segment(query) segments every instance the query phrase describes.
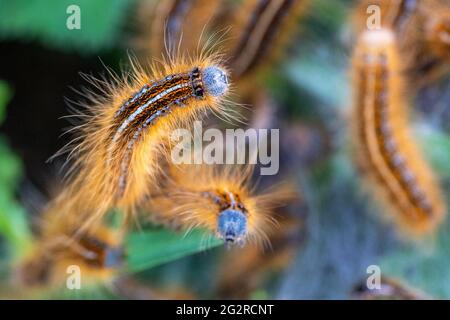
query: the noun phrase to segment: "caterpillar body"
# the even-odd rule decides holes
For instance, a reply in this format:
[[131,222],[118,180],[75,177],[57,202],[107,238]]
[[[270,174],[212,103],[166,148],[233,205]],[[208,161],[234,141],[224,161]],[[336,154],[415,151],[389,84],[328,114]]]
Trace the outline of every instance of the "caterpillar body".
[[166,139],[173,129],[187,125],[204,114],[209,110],[223,112],[222,102],[229,88],[227,73],[217,60],[209,58],[190,61],[183,59],[175,59],[163,63],[162,72],[155,64],[150,74],[135,66],[130,81],[116,79],[114,83],[103,84],[95,79],[91,82],[104,90],[104,96],[91,96],[91,102],[86,105],[86,113],[78,115],[88,120],[76,128],[80,133],[74,146],[68,146],[63,150],[70,150],[70,158],[74,158],[74,166],[70,169],[66,189],[56,198],[52,211],[59,210],[64,216],[72,216],[75,224],[83,224],[87,226],[94,221],[99,221],[108,210],[114,207],[122,209],[127,217],[134,212],[140,201],[159,185],[156,180],[166,145]]
[[414,138],[408,128],[408,122],[407,101],[403,91],[405,83],[394,33],[388,29],[364,31],[358,40],[353,59],[353,75],[354,101],[353,118],[355,146],[358,153],[358,161],[371,184],[379,194],[401,230],[413,235],[422,235],[434,231],[444,215],[445,209],[439,187],[430,169],[423,159],[422,154],[414,142]]
[[148,207],[154,221],[170,222],[173,227],[188,230],[194,227],[202,227],[223,240],[228,245],[235,244],[242,245],[248,240],[257,243],[266,241],[266,232],[274,222],[271,212],[273,208],[284,205],[287,200],[295,198],[295,194],[290,187],[282,186],[271,192],[256,194],[250,185],[251,167],[212,166],[208,165],[180,165],[171,167],[167,184],[160,195],[149,200]]
[[428,300],[433,298],[416,288],[414,288],[407,284],[397,279],[383,276],[380,283],[381,287],[379,290],[371,290],[367,288],[366,281],[357,285],[352,292],[353,299],[361,300]]
[[450,6],[447,1],[437,0],[398,0],[394,1],[388,0],[362,0],[355,8],[354,17],[355,27],[358,33],[368,29],[369,9],[375,5],[379,8],[381,23],[379,27],[392,30],[396,34],[397,44],[405,62],[403,66],[410,79],[410,85],[420,88],[440,78],[450,71]]
[[279,56],[281,49],[285,47],[296,28],[296,23],[299,16],[304,13],[309,1],[305,0],[261,0],[259,1],[247,1],[239,8],[234,20],[231,24],[235,33],[232,43],[228,45],[230,48],[230,68],[234,77],[237,79],[243,78],[260,70],[262,66],[267,66],[273,63],[277,56]]
[[447,73],[450,68],[450,5],[447,1],[435,0],[431,1],[427,1],[427,5],[423,4],[423,15],[427,18],[424,24],[424,31],[427,50],[430,54],[436,60],[435,64],[445,64]]
[[[281,55],[292,37],[297,26],[297,21],[307,10],[310,0],[248,0],[237,3],[225,1],[191,0],[169,0],[160,2],[153,6],[144,5],[139,11],[142,18],[138,19],[141,31],[136,43],[142,48],[144,57],[174,50],[178,46],[182,47],[186,52],[196,52],[199,45],[198,39],[202,41],[201,45],[217,45],[229,58],[226,64],[235,82],[240,82],[236,87],[242,94],[251,92],[250,87],[254,88],[262,71],[271,68]],[[152,21],[152,25],[148,27],[148,21]],[[209,33],[210,39],[203,36]]]
[[140,30],[139,35],[136,40],[137,45],[143,52],[143,57],[154,56],[158,56],[166,52],[174,52],[179,45],[185,52],[197,52],[199,45],[205,45],[198,42],[204,39],[203,34],[206,30],[206,28],[214,19],[221,9],[224,1],[194,0],[166,0],[151,4],[145,1],[141,1],[138,6],[138,23]]
[[108,283],[116,277],[123,262],[122,232],[109,228],[102,225],[93,230],[74,237],[76,230],[69,230],[63,221],[46,221],[54,225],[43,228],[42,233],[27,257],[25,257],[17,269],[17,279],[20,286],[28,288],[33,288],[38,290],[42,288],[61,288],[66,284],[67,272],[71,266],[77,266],[82,274],[82,285],[90,285],[96,283]]

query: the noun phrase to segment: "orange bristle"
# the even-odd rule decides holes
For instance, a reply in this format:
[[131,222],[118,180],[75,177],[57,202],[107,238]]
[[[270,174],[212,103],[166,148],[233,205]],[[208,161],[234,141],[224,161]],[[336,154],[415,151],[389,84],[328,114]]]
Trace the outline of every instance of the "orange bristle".
[[150,73],[133,63],[131,72],[122,79],[112,74],[113,82],[90,79],[92,84],[103,91],[102,95],[87,94],[90,101],[85,106],[85,111],[77,115],[85,122],[74,129],[79,135],[57,155],[69,150],[69,160],[74,160],[69,172],[67,182],[62,191],[52,203],[62,215],[67,216],[86,227],[97,222],[111,209],[116,207],[122,210],[127,220],[135,211],[140,201],[157,189],[158,182],[155,178],[159,172],[161,158],[164,154],[167,141],[172,131],[178,128],[187,126],[210,111],[222,114],[225,112],[222,103],[229,88],[226,72],[217,56],[206,56],[202,53],[198,59],[172,58],[160,64],[154,64]]
[[408,101],[404,94],[406,82],[402,73],[401,57],[398,51],[395,33],[387,29],[364,31],[358,40],[354,53],[352,66],[354,95],[352,123],[354,130],[352,134],[358,161],[367,180],[389,212],[386,216],[395,221],[398,228],[410,236],[421,236],[434,232],[442,220],[446,211],[440,188],[415,141],[408,124]]
[[[165,223],[173,227],[188,230],[194,227],[202,227],[230,244],[236,243],[242,245],[247,241],[259,243],[267,241],[266,232],[272,228],[275,221],[271,214],[274,208],[285,205],[287,201],[297,196],[290,186],[278,186],[269,192],[257,194],[251,185],[250,177],[252,170],[250,166],[210,165],[174,165],[169,169],[167,185],[162,188],[161,194],[150,199],[147,207],[151,213],[149,217],[158,223]],[[228,240],[225,228],[221,223],[221,215],[226,212],[235,216],[237,223],[241,223],[242,229],[232,230]]]

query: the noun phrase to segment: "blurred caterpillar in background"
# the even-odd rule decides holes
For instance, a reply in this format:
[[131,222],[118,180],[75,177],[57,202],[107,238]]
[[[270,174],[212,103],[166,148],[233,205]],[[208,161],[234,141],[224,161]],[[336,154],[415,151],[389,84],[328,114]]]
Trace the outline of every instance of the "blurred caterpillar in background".
[[231,58],[229,63],[231,72],[236,81],[241,81],[239,87],[243,86],[243,82],[252,81],[257,79],[263,70],[272,67],[282,54],[296,30],[298,18],[305,13],[309,3],[309,0],[274,0],[270,1],[266,0],[250,0],[245,2],[232,14],[233,18],[230,22],[232,33],[228,45]]
[[58,211],[74,224],[88,226],[102,218],[112,207],[117,207],[123,211],[127,219],[134,213],[141,200],[157,188],[157,177],[167,138],[174,129],[188,125],[209,111],[224,114],[222,102],[229,89],[227,72],[221,65],[218,55],[200,55],[198,59],[174,58],[165,61],[159,66],[154,64],[150,73],[132,63],[133,71],[122,79],[111,73],[112,81],[91,80],[92,85],[104,92],[101,96],[88,93],[89,102],[84,105],[85,110],[76,115],[85,122],[73,129],[79,133],[72,143],[65,147],[58,155],[65,151],[70,151],[69,158],[73,160],[66,185],[61,193],[52,203],[49,210]]
[[368,29],[367,21],[370,14],[374,14],[374,5],[379,8],[381,27],[392,30],[396,36],[398,48],[402,54],[403,66],[408,76],[410,84],[416,87],[422,87],[441,78],[450,71],[450,3],[446,0],[360,0],[354,11],[354,24],[357,31],[361,32]]
[[[224,34],[217,43],[229,58],[225,62],[236,85],[236,89],[242,94],[252,94],[251,88],[255,90],[262,72],[271,68],[279,58],[295,32],[298,20],[307,10],[310,0],[247,0],[239,2],[226,1],[190,0],[181,1],[175,0],[167,0],[152,4],[142,1],[138,7],[139,18],[137,22],[140,30],[139,35],[135,42],[137,47],[141,49],[143,58],[158,55],[165,47],[174,48],[178,45],[188,52],[195,52],[199,45],[198,40],[205,33],[214,36],[220,31]],[[165,30],[166,39],[162,35],[161,30]],[[151,27],[147,22],[152,20]],[[259,86],[256,91],[261,91]],[[230,35],[225,31],[229,30]]]
[[81,274],[80,280],[82,288],[99,283],[106,284],[111,283],[118,274],[123,262],[124,253],[122,246],[123,236],[122,232],[103,225],[84,233],[80,233],[75,237],[76,229],[71,229],[60,215],[50,215],[41,227],[41,232],[33,248],[16,269],[16,280],[21,288],[25,288],[24,293],[28,294],[42,290],[65,288],[71,266],[77,266]]
[[149,199],[147,208],[153,221],[168,224],[173,228],[187,230],[196,227],[204,228],[224,241],[227,245],[236,244],[243,246],[246,242],[261,243],[267,242],[266,232],[277,223],[271,213],[274,208],[285,205],[287,201],[293,199],[297,196],[290,186],[280,185],[264,193],[257,194],[250,184],[252,166],[234,166],[224,165],[220,166],[206,165],[173,165],[166,171],[168,175],[166,185],[161,188],[161,194]]
[[367,284],[367,279],[366,279],[356,286],[352,292],[352,298],[359,300],[427,300],[432,298],[423,292],[404,283],[394,278],[383,276],[381,279],[381,288],[376,290],[368,289]]
[[139,36],[133,41],[135,46],[142,54],[142,59],[145,60],[152,56],[158,58],[176,50],[179,45],[183,52],[189,53],[197,52],[199,47],[206,44],[200,42],[208,37],[203,34],[208,25],[213,22],[215,18],[220,12],[224,2],[220,0],[215,1],[205,0],[164,0],[162,1],[140,1],[137,5],[136,15],[137,17],[136,22]]
[[[419,29],[423,34],[424,43],[411,59],[411,64],[418,61],[421,66],[421,70],[426,73],[428,78],[433,81],[442,77],[450,72],[450,3],[444,0],[421,1],[421,7],[423,18],[423,27]],[[420,77],[416,72],[415,77]]]
[[392,218],[397,224],[399,228],[411,235],[420,236],[434,231],[443,218],[446,209],[443,200],[440,189],[431,170],[426,163],[408,127],[408,102],[404,94],[406,81],[402,72],[401,57],[397,47],[396,37],[393,31],[386,29],[365,31],[359,36],[353,56],[353,78],[354,100],[352,125],[354,130],[352,134],[358,158],[358,162],[371,185],[387,206]]

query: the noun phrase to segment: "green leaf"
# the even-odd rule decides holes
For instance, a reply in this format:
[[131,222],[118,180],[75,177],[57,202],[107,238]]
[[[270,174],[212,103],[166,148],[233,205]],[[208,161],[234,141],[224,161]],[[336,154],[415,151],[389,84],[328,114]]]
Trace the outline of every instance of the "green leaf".
[[0,135],[0,235],[5,238],[9,246],[12,257],[19,257],[27,250],[31,242],[31,232],[28,223],[25,209],[15,200],[15,190],[18,180],[20,179],[22,168],[20,160],[8,147],[5,140]]
[[[110,47],[120,35],[121,25],[124,20],[127,6],[132,1],[128,0],[42,0],[0,0],[0,39],[19,39],[32,40],[37,39],[47,45],[66,50],[77,50],[83,52],[90,52]],[[68,29],[67,24],[68,19],[74,11],[67,13],[69,5],[77,5],[80,10],[80,29]]]
[[12,95],[11,93],[11,89],[9,87],[6,82],[0,80],[0,124],[4,121],[6,114],[6,106],[10,99]]
[[331,106],[341,107],[345,107],[349,91],[347,77],[341,66],[341,58],[340,54],[332,55],[324,47],[319,54],[316,52],[308,53],[303,56],[301,60],[295,61],[286,66],[286,71],[287,75],[294,84],[303,89],[318,99],[321,103],[325,103]]
[[450,265],[450,220],[447,218],[447,222],[442,226],[438,235],[428,243],[411,245],[400,249],[384,258],[381,264],[382,273],[402,279],[411,285],[420,289],[436,298],[450,299],[450,275],[448,266]]
[[16,186],[17,182],[20,177],[22,169],[21,163],[19,158],[14,154],[11,151],[8,147],[6,142],[3,136],[0,136],[0,188],[5,192],[9,194],[13,191]]
[[30,247],[32,238],[27,219],[26,211],[11,197],[8,197],[6,193],[2,193],[0,189],[0,233],[7,241],[11,255],[14,259],[22,256]]
[[424,126],[417,126],[415,130],[420,141],[420,145],[424,152],[427,158],[430,162],[432,166],[434,171],[439,175],[440,180],[446,179],[450,179],[450,137],[446,133],[436,130],[432,130],[431,128]]
[[177,233],[163,229],[156,229],[154,230],[133,233],[128,236],[126,245],[127,249],[127,260],[128,264],[127,269],[128,272],[138,272],[190,255],[221,245],[223,242],[219,239],[210,237],[206,243],[205,231],[201,230],[194,230],[186,235],[182,233]]

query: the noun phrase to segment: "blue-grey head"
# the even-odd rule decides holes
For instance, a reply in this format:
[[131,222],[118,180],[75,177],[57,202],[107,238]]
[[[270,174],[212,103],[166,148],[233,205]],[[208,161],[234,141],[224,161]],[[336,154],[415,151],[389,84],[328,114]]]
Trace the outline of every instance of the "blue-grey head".
[[226,72],[222,69],[216,66],[208,66],[203,71],[203,83],[207,92],[214,97],[218,97],[223,95],[228,91],[229,85],[228,78]]
[[247,218],[245,214],[240,211],[231,209],[228,209],[223,211],[219,214],[217,227],[217,231],[220,238],[224,240],[227,245],[236,244],[243,245],[247,234]]
[[122,248],[120,247],[111,247],[106,250],[104,258],[104,267],[109,268],[113,268],[119,266],[123,261],[124,256],[124,252]]

